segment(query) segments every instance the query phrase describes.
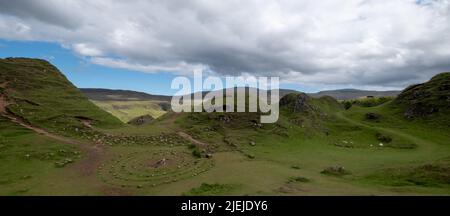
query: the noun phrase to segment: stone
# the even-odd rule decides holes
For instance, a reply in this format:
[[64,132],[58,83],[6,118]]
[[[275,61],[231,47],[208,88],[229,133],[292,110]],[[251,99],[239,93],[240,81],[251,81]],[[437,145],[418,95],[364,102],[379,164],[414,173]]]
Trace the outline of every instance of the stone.
[[369,120],[379,120],[381,116],[379,114],[375,113],[366,113],[365,116],[366,119]]

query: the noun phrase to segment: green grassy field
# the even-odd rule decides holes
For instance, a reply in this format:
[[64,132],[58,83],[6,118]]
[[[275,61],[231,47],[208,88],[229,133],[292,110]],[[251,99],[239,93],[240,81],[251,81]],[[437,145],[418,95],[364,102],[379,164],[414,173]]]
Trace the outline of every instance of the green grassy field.
[[[37,145],[36,140],[47,138],[32,134],[18,136],[7,142],[6,147],[13,144],[32,142],[32,146],[24,144],[24,151],[14,156],[15,160],[9,159],[16,152],[15,148],[2,147],[2,153],[1,162],[2,194],[54,194],[54,186],[38,183],[50,180],[58,182],[58,193],[63,194],[117,194],[174,195],[190,194],[199,195],[239,195],[254,194],[265,195],[274,194],[297,195],[366,195],[449,194],[449,167],[450,137],[443,131],[438,131],[413,124],[409,127],[400,119],[388,119],[376,123],[364,121],[364,113],[368,111],[381,111],[383,107],[368,108],[354,107],[346,111],[339,111],[333,118],[333,123],[328,123],[322,126],[329,129],[328,135],[315,129],[306,129],[300,125],[292,124],[281,134],[273,134],[262,129],[239,130],[227,129],[227,137],[231,140],[235,140],[234,146],[227,144],[220,133],[205,131],[191,134],[198,139],[215,147],[212,158],[196,158],[191,153],[189,141],[173,144],[157,137],[159,144],[118,144],[104,149],[106,155],[93,176],[84,177],[79,181],[61,181],[66,173],[76,171],[78,160],[83,160],[83,156],[72,156],[74,161],[63,168],[58,168],[54,163],[64,158],[58,157],[52,160],[33,159],[29,162],[23,158],[26,152],[33,152]],[[189,133],[192,128],[184,128],[181,117],[176,121],[167,116],[158,122],[142,127],[129,126],[108,131],[112,134],[134,134],[138,136],[158,135],[164,132],[169,137],[177,137],[176,131],[184,130]],[[403,143],[414,144],[414,148],[399,148],[395,146],[380,146],[375,135],[376,131],[386,134],[392,138],[392,143]],[[146,166],[150,167],[163,159],[169,161],[160,170],[161,177],[152,176]],[[322,170],[335,166],[342,167],[350,174],[342,175],[323,175]],[[43,144],[39,151],[53,147],[56,154],[60,148],[75,148],[66,144],[48,142]],[[338,145],[334,143],[345,141],[353,146]],[[12,172],[10,167],[13,163],[16,171]],[[85,190],[73,190],[74,186]],[[105,191],[103,187],[114,188]],[[178,157],[168,157],[173,153]],[[285,124],[291,124],[284,118]],[[185,165],[193,169],[184,169]],[[298,181],[292,179],[308,179]],[[161,128],[160,124],[168,126]]]
[[[56,71],[51,75],[42,71],[49,69],[46,62],[15,59],[0,65],[2,73],[0,132],[0,195],[7,195],[450,195],[450,140],[449,125],[445,123],[445,107],[416,118],[406,118],[403,114],[407,106],[400,106],[396,99],[374,106],[361,106],[357,104],[347,109],[331,97],[311,98],[303,94],[288,94],[280,102],[280,119],[275,124],[259,124],[259,113],[166,113],[150,123],[139,126],[123,124],[113,116],[95,106],[84,97],[63,77]],[[13,74],[5,71],[17,70],[17,64],[22,61],[25,66],[17,74],[24,77],[25,81],[14,79]],[[127,106],[131,104],[114,104],[107,105]],[[136,107],[148,105],[139,103]],[[27,87],[18,86],[23,82]],[[33,92],[31,88],[40,88]]]

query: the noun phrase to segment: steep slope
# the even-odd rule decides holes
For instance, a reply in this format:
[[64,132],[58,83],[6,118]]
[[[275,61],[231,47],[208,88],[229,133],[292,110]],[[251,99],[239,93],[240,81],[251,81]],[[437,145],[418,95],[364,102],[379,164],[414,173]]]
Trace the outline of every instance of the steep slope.
[[405,89],[394,101],[391,105],[399,107],[402,110],[405,117],[411,119],[425,117],[436,117],[438,116],[447,118],[450,114],[450,72],[442,73],[435,76],[428,82],[421,84],[413,85]]
[[109,128],[123,125],[118,119],[100,109],[89,101],[58,69],[45,60],[22,58],[7,58],[5,59],[0,59],[0,82],[1,86],[0,90],[3,106],[3,111],[39,127],[45,128],[52,131],[70,134],[70,131],[77,131],[82,128],[98,127]]

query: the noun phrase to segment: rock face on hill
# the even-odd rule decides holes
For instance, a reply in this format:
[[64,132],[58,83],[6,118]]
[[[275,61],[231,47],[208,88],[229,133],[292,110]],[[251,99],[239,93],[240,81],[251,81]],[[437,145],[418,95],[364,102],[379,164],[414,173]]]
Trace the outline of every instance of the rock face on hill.
[[307,112],[315,110],[315,108],[308,102],[312,99],[307,95],[303,93],[294,94],[296,93],[291,93],[281,98],[280,102],[280,106],[289,108],[292,111],[296,113],[303,112]]
[[450,72],[445,72],[447,73],[442,73],[435,76],[429,81],[425,83],[421,84],[413,85],[407,88],[394,100],[393,104],[401,108],[405,117],[409,119],[419,118],[424,117],[430,117],[440,115],[448,116],[450,113]]
[[34,125],[51,130],[61,132],[61,130],[76,132],[85,127],[87,121],[91,126],[104,127],[114,127],[122,124],[118,119],[94,105],[55,67],[45,60],[24,58],[8,58],[4,59],[0,59],[0,72],[1,96],[6,104],[4,111],[16,117],[18,117]]
[[315,113],[317,114],[334,112],[342,109],[342,107],[337,100],[329,96],[323,96],[319,98],[315,98],[311,97],[304,93],[291,93],[281,98],[279,104],[282,109],[286,109],[290,112],[295,113],[311,113],[309,114]]

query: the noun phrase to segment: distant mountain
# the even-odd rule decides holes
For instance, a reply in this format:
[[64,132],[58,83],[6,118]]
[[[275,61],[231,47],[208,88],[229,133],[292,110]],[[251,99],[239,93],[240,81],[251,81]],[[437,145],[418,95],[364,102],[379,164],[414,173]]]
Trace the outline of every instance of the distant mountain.
[[[90,88],[81,88],[81,90],[85,96],[92,100],[99,101],[150,101],[170,102],[172,97],[173,96],[159,95],[154,95],[141,92],[134,91],[128,90],[114,90],[110,89]],[[355,99],[362,97],[368,96],[385,97],[394,97],[398,95],[401,91],[372,91],[368,90],[348,89],[340,89],[334,90],[321,91],[317,93],[308,93],[308,95],[312,97],[319,98],[323,96],[330,96],[338,100],[342,100]],[[288,94],[295,93],[302,93],[296,90],[286,89],[279,89],[280,98]],[[235,88],[235,92],[240,92],[244,90],[248,91],[249,87],[239,87]],[[202,94],[204,96],[211,91],[203,91]],[[195,94],[191,94],[192,99]]]
[[[287,89],[279,89],[279,97],[281,98],[286,95],[288,94],[295,93],[302,93],[300,92],[295,90]],[[237,93],[245,91],[248,93],[249,91],[249,89],[254,89],[256,88],[244,87],[235,87],[234,91]],[[203,91],[202,94],[203,97],[207,94],[211,92],[212,91]],[[192,96],[190,97],[194,98],[194,94],[196,93],[194,93],[190,95]],[[224,93],[226,89],[221,89],[223,90],[216,90],[219,91],[224,91]],[[270,96],[270,90],[268,95]]]
[[348,89],[341,89],[337,90],[333,90],[321,91],[317,93],[311,93],[307,95],[318,98],[324,96],[330,96],[338,100],[346,100],[355,99],[367,96],[384,97],[394,97],[401,93],[399,92],[401,91],[372,91],[368,90]]
[[142,101],[142,100],[146,101],[150,100],[157,101],[165,101],[169,102],[171,100],[171,96],[159,95],[154,95],[141,92],[134,91],[128,90],[114,90],[110,89],[92,88],[80,88],[81,92],[87,97],[92,100],[101,101]]

